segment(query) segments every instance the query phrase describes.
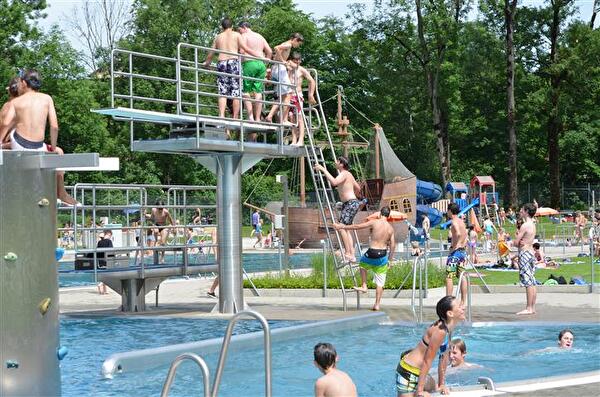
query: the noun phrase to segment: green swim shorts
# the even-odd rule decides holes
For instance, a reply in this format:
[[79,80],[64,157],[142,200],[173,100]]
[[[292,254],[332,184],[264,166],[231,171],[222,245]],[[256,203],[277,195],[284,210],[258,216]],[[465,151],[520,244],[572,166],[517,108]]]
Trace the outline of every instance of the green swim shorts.
[[[244,77],[250,77],[260,79],[265,79],[266,75],[266,68],[265,64],[261,61],[257,60],[250,60],[242,62],[242,69]],[[243,93],[263,93],[263,83],[258,81],[246,80],[244,78],[243,85]]]

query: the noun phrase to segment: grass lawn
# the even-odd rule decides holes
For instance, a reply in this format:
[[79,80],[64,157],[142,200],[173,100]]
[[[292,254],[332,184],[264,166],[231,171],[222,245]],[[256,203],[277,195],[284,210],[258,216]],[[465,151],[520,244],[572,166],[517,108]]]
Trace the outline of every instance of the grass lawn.
[[[591,280],[591,273],[590,258],[571,258],[573,262],[586,262],[584,263],[571,264],[567,263],[561,264],[561,267],[557,269],[537,269],[535,275],[537,280],[543,283],[552,274],[557,277],[561,275],[569,282],[574,275],[581,276],[589,283]],[[518,271],[496,271],[480,270],[481,273],[485,275],[485,280],[487,284],[494,285],[511,285],[519,283],[519,276]],[[600,279],[600,264],[594,264],[595,278],[595,283]],[[473,284],[482,285],[481,281],[476,277],[472,277]]]
[[[565,236],[569,238],[573,238],[574,223],[569,223],[557,224],[550,221],[549,217],[537,217],[537,234],[546,237],[546,239],[550,239],[554,236]],[[431,232],[432,239],[446,240],[448,236],[448,229],[443,230],[438,227],[434,227]],[[513,239],[516,234],[516,226],[513,224],[507,221],[504,227],[505,231],[510,234]]]

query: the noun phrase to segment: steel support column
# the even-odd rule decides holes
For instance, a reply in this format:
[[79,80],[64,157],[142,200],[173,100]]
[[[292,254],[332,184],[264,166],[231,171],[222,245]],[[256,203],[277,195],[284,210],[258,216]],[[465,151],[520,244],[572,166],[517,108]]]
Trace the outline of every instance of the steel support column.
[[241,202],[242,154],[220,154],[216,156],[217,194],[218,253],[219,273],[219,313],[234,314],[244,309],[243,288],[242,280],[243,276],[242,269],[241,219],[242,215]]

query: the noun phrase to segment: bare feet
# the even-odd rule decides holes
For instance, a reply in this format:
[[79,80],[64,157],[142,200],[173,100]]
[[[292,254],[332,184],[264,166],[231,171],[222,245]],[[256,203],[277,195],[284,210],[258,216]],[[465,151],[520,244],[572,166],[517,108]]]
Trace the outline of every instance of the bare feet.
[[365,287],[353,287],[354,290],[361,293],[367,293],[368,291],[369,290]]
[[521,311],[517,313],[515,314],[517,315],[532,315],[536,313],[535,311],[527,309]]
[[380,309],[381,308],[377,305],[376,305],[370,310],[375,311],[379,311]]

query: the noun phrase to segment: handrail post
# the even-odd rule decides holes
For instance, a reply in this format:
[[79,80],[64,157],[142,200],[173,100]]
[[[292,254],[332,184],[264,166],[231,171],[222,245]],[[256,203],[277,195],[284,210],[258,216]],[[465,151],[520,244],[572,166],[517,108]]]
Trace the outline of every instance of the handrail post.
[[237,313],[230,319],[223,341],[218,363],[211,395],[213,397],[217,397],[227,355],[233,330],[235,325],[242,315],[247,315],[253,317],[261,323],[263,329],[264,335],[265,365],[265,397],[272,397],[271,364],[271,352],[270,329],[267,320],[258,312],[251,310],[245,310]]
[[190,360],[196,363],[199,367],[201,371],[203,379],[203,388],[205,397],[210,397],[210,382],[209,369],[206,363],[199,355],[192,353],[183,353],[175,358],[170,367],[164,384],[161,393],[161,397],[167,397],[168,395],[174,379],[178,368],[183,362],[185,360]]

